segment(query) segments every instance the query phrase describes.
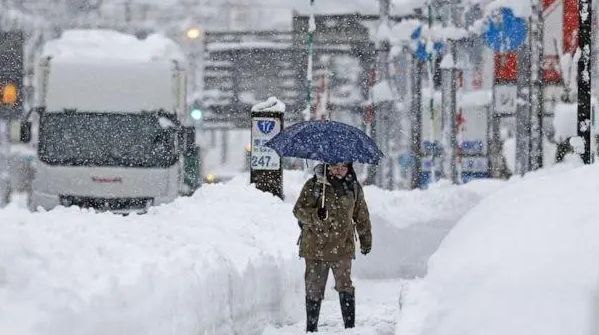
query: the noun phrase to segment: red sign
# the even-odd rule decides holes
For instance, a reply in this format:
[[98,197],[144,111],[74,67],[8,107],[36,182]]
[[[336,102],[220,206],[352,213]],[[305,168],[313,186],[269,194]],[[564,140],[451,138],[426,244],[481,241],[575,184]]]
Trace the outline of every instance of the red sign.
[[518,68],[517,64],[518,62],[518,58],[516,53],[495,53],[495,75],[496,81],[501,82],[514,82],[517,80]]
[[[561,80],[561,74],[558,54],[574,53],[578,47],[578,22],[579,18],[578,5],[578,0],[543,0],[544,32],[544,58],[542,66],[543,70],[543,80],[547,83],[558,84]],[[496,54],[495,59],[495,76],[497,82],[516,82],[518,70],[517,67],[518,60],[517,54],[509,53],[507,54]]]
[[578,37],[579,19],[578,0],[563,0],[564,9],[563,14],[563,53],[574,53],[578,47]]

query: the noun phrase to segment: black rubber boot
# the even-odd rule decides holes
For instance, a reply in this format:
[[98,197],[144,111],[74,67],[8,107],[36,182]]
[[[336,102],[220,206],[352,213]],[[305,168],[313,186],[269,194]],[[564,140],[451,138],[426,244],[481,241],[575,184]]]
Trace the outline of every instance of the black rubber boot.
[[355,324],[355,297],[354,293],[343,292],[339,292],[341,310],[345,328],[354,328]]
[[321,305],[321,301],[319,300],[314,301],[306,298],[306,307],[307,319],[306,332],[317,332],[317,328],[319,316],[319,313]]

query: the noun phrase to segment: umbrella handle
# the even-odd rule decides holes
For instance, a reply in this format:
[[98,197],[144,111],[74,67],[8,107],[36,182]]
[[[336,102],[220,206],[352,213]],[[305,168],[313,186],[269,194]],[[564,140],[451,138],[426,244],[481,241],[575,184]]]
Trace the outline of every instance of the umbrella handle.
[[325,208],[325,200],[326,192],[325,194],[326,189],[326,185],[324,182],[323,184],[322,201],[322,203],[321,208]]
[[[326,188],[326,183],[324,182],[323,181],[322,199],[322,201],[321,208],[325,208],[325,202],[326,192],[325,194]],[[323,172],[324,174],[326,179],[327,168],[327,164],[325,162],[324,166],[324,170]]]

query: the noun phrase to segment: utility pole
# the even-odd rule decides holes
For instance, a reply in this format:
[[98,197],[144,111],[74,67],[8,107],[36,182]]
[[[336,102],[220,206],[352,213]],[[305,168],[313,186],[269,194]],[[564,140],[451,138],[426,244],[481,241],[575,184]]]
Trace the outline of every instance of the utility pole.
[[543,100],[544,89],[543,80],[543,71],[542,67],[544,50],[543,49],[543,14],[542,5],[540,0],[533,0],[532,7],[532,14],[529,25],[530,29],[529,39],[530,55],[530,113],[531,121],[529,170],[536,170],[543,167],[543,137],[544,139],[543,124],[544,111]]
[[530,170],[530,148],[531,126],[530,103],[530,94],[531,72],[529,46],[530,40],[520,47],[518,54],[518,72],[517,83],[518,89],[517,96],[516,119],[516,152],[515,173],[522,176]]
[[0,208],[5,207],[9,203],[10,197],[10,184],[9,161],[10,153],[9,122],[8,118],[0,118]]
[[307,95],[306,102],[306,107],[303,113],[304,120],[306,121],[310,120],[313,116],[312,92],[313,88],[313,50],[314,34],[316,27],[314,12],[314,0],[310,0],[310,14],[308,26],[307,39],[307,61],[306,84]]
[[584,164],[591,164],[591,133],[591,126],[591,45],[592,0],[580,0],[579,5],[579,47],[581,51],[581,56],[578,62],[578,93],[577,134],[584,142],[584,151],[581,156]]
[[[431,124],[429,141],[431,149],[431,162],[430,181],[434,183],[437,181],[437,168],[436,159],[437,145],[435,129],[435,120],[434,101],[435,83],[434,79],[435,75],[436,53],[432,51],[427,61],[427,68],[429,80],[429,115]],[[429,0],[427,5],[428,13],[428,28],[429,28],[427,44],[432,43],[432,35],[433,15],[432,0]]]
[[[458,168],[458,139],[457,141],[458,126],[456,121],[457,111],[457,76],[458,72],[457,63],[457,47],[458,41],[449,39],[447,42],[447,53],[444,57],[441,63],[442,97],[442,132],[441,136],[442,140],[442,172],[444,177],[449,179],[455,184],[459,184],[461,180]],[[462,21],[459,14],[463,12],[463,7],[460,6],[460,0],[445,1],[445,11],[450,13],[447,20],[447,24],[453,27],[462,27]]]
[[422,78],[423,62],[418,59],[415,55],[411,55],[412,61],[411,67],[412,71],[410,84],[411,84],[410,90],[412,99],[410,104],[411,146],[411,154],[413,159],[412,163],[413,167],[411,175],[411,189],[415,189],[421,187],[421,181],[420,183],[422,166],[421,162],[422,150],[422,99]]
[[[379,0],[380,9],[379,18],[379,35],[377,39],[377,62],[376,66],[377,80],[377,86],[380,91],[390,92],[389,81],[389,60],[390,44],[387,34],[389,30],[388,22],[390,6],[390,0]],[[388,155],[391,153],[390,147],[390,137],[392,130],[390,115],[393,103],[386,97],[378,97],[373,102],[375,105],[375,121],[372,123],[375,128],[376,141],[380,148]],[[376,177],[377,185],[382,188],[389,189],[393,188],[393,162],[391,157],[387,157],[382,160],[381,164],[377,169]]]
[[454,184],[460,183],[458,170],[457,151],[458,146],[457,139],[457,126],[456,119],[457,101],[456,97],[457,93],[457,73],[456,62],[457,58],[456,45],[456,41],[448,40],[449,53],[443,57],[446,57],[442,63],[442,121],[443,130],[442,134],[443,138],[443,173],[445,178],[449,178]]

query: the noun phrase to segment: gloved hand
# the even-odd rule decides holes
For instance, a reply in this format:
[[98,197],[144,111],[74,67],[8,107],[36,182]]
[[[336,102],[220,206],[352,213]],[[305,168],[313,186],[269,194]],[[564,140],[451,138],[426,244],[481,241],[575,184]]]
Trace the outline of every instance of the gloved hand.
[[369,248],[361,248],[361,253],[364,255],[368,255],[366,254],[370,253],[371,249]]
[[328,212],[326,208],[318,208],[317,215],[320,220],[326,220],[328,217]]

